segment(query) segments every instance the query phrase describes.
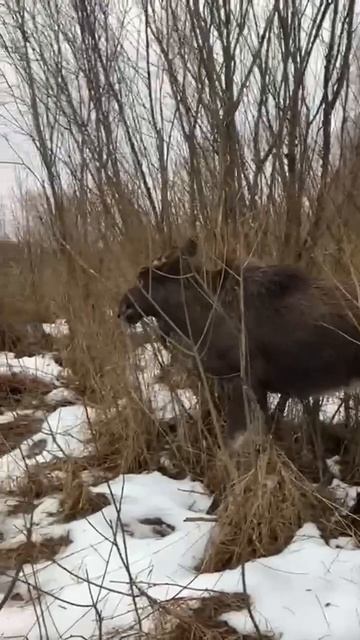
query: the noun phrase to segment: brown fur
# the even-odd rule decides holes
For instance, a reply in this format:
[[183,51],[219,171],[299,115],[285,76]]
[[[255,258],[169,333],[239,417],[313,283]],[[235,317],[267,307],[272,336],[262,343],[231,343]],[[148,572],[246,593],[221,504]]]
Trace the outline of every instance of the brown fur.
[[[263,412],[267,415],[267,392],[278,393],[301,399],[347,386],[360,378],[360,312],[349,285],[344,291],[323,280],[311,278],[299,267],[283,265],[264,266],[255,264],[227,265],[219,270],[205,273],[193,266],[192,260],[196,252],[196,244],[191,240],[186,247],[154,266],[141,270],[138,276],[138,285],[128,291],[121,301],[118,315],[132,325],[145,316],[155,317],[162,332],[190,357],[195,357],[207,374],[219,380],[225,390],[223,398],[228,421],[228,435],[233,439],[246,428],[245,402],[249,390],[253,392]],[[244,331],[246,339],[246,358],[241,357],[241,336]]]

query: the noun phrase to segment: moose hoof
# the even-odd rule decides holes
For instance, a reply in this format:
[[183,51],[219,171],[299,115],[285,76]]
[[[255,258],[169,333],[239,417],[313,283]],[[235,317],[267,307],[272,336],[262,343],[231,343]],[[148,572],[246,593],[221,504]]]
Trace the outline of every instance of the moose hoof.
[[211,503],[208,508],[206,512],[207,515],[211,515],[215,513],[218,509],[220,505],[220,501],[218,497],[215,495],[213,498]]

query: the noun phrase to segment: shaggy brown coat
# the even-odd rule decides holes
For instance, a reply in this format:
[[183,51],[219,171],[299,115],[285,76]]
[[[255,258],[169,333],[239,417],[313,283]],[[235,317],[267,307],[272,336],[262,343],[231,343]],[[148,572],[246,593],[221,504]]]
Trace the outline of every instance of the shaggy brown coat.
[[232,440],[246,429],[246,403],[249,390],[253,392],[261,409],[267,416],[267,392],[278,393],[302,399],[348,386],[360,378],[360,312],[351,286],[341,289],[326,281],[309,277],[300,267],[281,265],[264,266],[255,264],[227,265],[216,271],[206,272],[194,268],[193,262],[197,249],[196,242],[190,240],[185,247],[140,271],[137,285],[127,292],[120,302],[118,317],[133,325],[145,317],[154,317],[164,335],[172,340],[187,355],[202,365],[204,372],[220,381],[225,391],[223,400],[228,426],[228,437]]

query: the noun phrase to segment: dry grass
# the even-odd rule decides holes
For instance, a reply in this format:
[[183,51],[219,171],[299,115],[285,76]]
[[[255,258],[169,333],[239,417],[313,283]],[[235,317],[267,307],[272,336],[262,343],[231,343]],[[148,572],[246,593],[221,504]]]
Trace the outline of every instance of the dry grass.
[[37,418],[33,416],[23,416],[19,415],[12,421],[0,424],[0,456],[4,455],[17,447],[25,440],[39,432],[43,421],[41,418]]
[[[218,513],[218,522],[213,539],[201,567],[202,572],[218,571],[228,568],[233,568],[251,559],[279,553],[289,543],[296,532],[307,521],[316,522],[321,528],[330,530],[332,523],[338,520],[335,508],[330,501],[317,493],[311,485],[290,462],[282,452],[275,447],[271,441],[267,441],[257,455],[257,460],[250,465],[248,459],[247,466],[253,467],[243,474],[239,473],[228,487]],[[247,462],[243,458],[242,465]]]
[[74,467],[70,464],[68,465],[69,469],[65,474],[60,503],[61,509],[61,522],[70,522],[79,519],[85,518],[97,512],[110,504],[110,501],[106,495],[92,492],[86,484],[84,484],[78,474],[74,471]]
[[49,495],[62,492],[64,480],[63,472],[47,468],[47,465],[41,465],[37,464],[28,468],[21,479],[16,484],[15,488],[10,493],[15,496],[20,498],[25,504],[33,504],[34,500],[39,500]]
[[[24,245],[11,243],[9,255],[0,255],[0,288],[1,293],[0,306],[0,319],[5,319],[7,324],[27,322],[45,322],[54,317],[52,306],[54,296],[47,287],[43,289],[43,265],[38,261],[34,263]],[[0,246],[0,254],[4,247]]]
[[152,469],[156,463],[156,453],[160,440],[160,432],[157,424],[140,404],[135,403],[131,396],[127,402],[125,397],[126,404],[111,415],[105,416],[93,424],[91,440],[95,450],[94,456],[88,456],[85,462],[87,466],[97,466],[109,471],[113,470],[114,474],[123,473],[133,473],[146,469]]
[[55,538],[47,537],[38,542],[30,540],[18,545],[16,548],[0,549],[0,566],[3,571],[8,571],[16,569],[25,564],[35,564],[47,560],[51,560],[65,547],[71,543],[70,537],[68,535]]
[[[60,509],[57,520],[58,523],[65,523],[80,519],[85,518],[99,511],[110,504],[109,498],[104,494],[91,491],[89,484],[84,481],[82,474],[85,468],[84,464],[79,463],[75,460],[65,460],[34,466],[27,470],[24,478],[19,481],[14,489],[8,492],[17,500],[8,510],[8,514],[19,514],[32,513],[38,501],[48,496],[56,494],[60,496]],[[108,480],[104,472],[99,473],[98,483]],[[96,471],[91,470],[91,483],[92,487]]]
[[17,373],[11,373],[9,374],[0,374],[0,399],[1,407],[10,407],[19,402],[21,402],[23,407],[29,403],[27,401],[29,397],[33,406],[38,403],[40,399],[54,389],[54,385],[38,378]]
[[54,339],[44,331],[41,323],[31,323],[15,321],[10,323],[4,315],[0,315],[0,351],[13,352],[19,358],[27,356],[32,356],[47,352],[52,351],[54,344]]
[[159,611],[156,616],[154,632],[150,634],[150,638],[155,638],[163,640],[240,640],[246,640],[251,636],[242,636],[225,622],[218,619],[222,614],[244,610],[248,605],[248,597],[241,593],[225,594],[218,593],[199,600],[182,599],[180,598],[160,606]]
[[112,479],[116,474],[105,468],[96,465],[95,457],[87,458],[74,458],[55,460],[51,462],[29,466],[24,475],[9,493],[22,500],[24,504],[32,504],[36,501],[53,494],[61,494],[65,512],[75,510],[71,505],[77,505],[77,509],[87,510],[87,504],[99,504],[95,495],[88,496],[86,485],[95,485]]

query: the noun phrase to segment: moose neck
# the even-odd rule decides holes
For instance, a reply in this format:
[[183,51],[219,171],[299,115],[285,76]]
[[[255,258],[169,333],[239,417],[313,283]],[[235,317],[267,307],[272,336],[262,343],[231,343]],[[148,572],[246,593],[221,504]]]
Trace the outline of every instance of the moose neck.
[[[159,309],[155,315],[161,329],[167,334],[171,333],[173,339],[177,342],[189,341],[194,344],[198,344],[207,337],[210,331],[214,331],[215,325],[222,325],[226,320],[225,315],[217,304],[215,308],[211,293],[214,282],[214,275],[209,273],[209,290],[203,283],[201,279],[193,275],[185,277],[174,286],[174,282],[169,281],[164,287],[161,298],[158,304]],[[215,282],[219,281],[218,275]]]

